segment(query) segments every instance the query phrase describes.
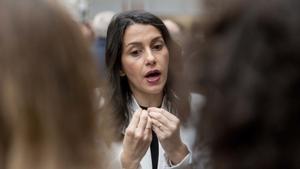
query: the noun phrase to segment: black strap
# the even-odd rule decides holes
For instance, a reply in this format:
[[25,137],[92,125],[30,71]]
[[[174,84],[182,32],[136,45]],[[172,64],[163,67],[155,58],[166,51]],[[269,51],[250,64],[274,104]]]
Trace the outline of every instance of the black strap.
[[[158,139],[156,134],[152,129],[152,140],[150,146],[151,155],[152,163],[152,169],[157,169],[158,163],[159,152],[159,148]],[[147,107],[141,106],[140,106],[142,109],[147,110]]]
[[159,148],[158,139],[156,134],[152,129],[152,141],[150,147],[151,153],[152,165],[152,169],[157,169],[158,163],[159,152]]

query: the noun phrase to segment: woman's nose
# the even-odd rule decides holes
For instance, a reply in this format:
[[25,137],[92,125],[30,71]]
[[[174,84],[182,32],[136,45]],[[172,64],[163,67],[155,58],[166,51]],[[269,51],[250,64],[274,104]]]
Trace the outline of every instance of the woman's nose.
[[146,65],[152,65],[156,64],[156,56],[154,55],[153,54],[151,50],[147,50],[146,55]]

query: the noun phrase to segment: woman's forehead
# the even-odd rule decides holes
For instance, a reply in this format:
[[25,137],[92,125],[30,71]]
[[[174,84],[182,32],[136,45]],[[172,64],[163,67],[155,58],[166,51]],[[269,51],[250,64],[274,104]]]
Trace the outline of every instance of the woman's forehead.
[[162,39],[162,35],[158,29],[152,25],[148,24],[133,24],[135,25],[130,25],[126,30],[124,34],[124,39],[123,37],[124,43],[125,45],[131,43],[135,42],[139,42],[146,41],[154,39],[158,37],[161,37]]

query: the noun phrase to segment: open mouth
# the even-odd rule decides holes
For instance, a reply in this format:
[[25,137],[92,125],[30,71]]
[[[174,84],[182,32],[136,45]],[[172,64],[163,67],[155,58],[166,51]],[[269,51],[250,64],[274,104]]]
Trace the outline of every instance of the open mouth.
[[150,78],[157,77],[161,75],[161,72],[157,70],[152,70],[154,71],[149,71],[145,76],[146,78]]
[[149,84],[154,85],[158,83],[160,79],[161,73],[161,72],[157,70],[152,70],[154,71],[149,71],[145,76],[146,79]]

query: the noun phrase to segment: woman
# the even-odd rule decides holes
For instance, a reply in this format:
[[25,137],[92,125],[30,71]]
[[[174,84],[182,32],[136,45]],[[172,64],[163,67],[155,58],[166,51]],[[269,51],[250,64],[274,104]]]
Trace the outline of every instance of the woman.
[[147,12],[141,11],[129,11],[118,14],[114,16],[108,28],[107,36],[106,59],[107,68],[111,90],[111,103],[119,123],[120,133],[124,134],[122,149],[120,157],[122,167],[127,169],[140,167],[144,169],[149,168],[156,168],[160,169],[174,167],[183,168],[187,168],[191,162],[191,154],[187,147],[183,142],[180,135],[180,121],[174,114],[176,109],[175,104],[175,95],[171,88],[170,68],[172,59],[177,53],[175,53],[175,44],[170,37],[168,30],[159,18]]
[[96,134],[102,136],[103,132],[97,129],[96,120],[96,114],[94,102],[94,88],[98,85],[95,67],[89,48],[80,32],[79,27],[65,12],[59,5],[50,0],[0,0],[0,21],[1,25],[0,34],[0,151],[0,169],[31,169],[35,168],[44,169],[54,168],[58,169],[79,168],[102,168],[101,165],[104,161],[104,156],[97,153],[95,147]]
[[[248,1],[238,0],[230,0],[225,3],[216,1],[207,13],[202,21],[206,21],[195,27],[193,34],[203,34],[205,39],[194,39],[191,44],[198,53],[189,67],[197,73],[192,77],[196,85],[200,87],[204,85],[207,104],[198,124],[198,138],[197,145],[208,144],[210,152],[209,168],[218,169],[279,169],[283,168],[290,169],[298,169],[300,158],[300,136],[297,132],[300,128],[300,104],[300,94],[299,90],[300,78],[300,13],[299,9],[300,5],[299,0],[288,0],[284,1],[276,0],[265,1],[257,0]],[[197,162],[202,160],[199,155]],[[202,147],[196,147],[202,152]],[[201,163],[195,168],[201,168]]]

